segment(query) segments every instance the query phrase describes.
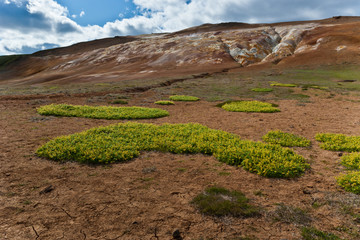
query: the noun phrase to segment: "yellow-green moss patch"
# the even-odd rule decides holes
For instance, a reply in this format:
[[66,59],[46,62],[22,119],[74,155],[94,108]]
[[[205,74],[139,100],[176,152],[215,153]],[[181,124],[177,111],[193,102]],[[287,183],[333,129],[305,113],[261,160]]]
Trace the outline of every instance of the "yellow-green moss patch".
[[258,92],[271,92],[274,90],[270,88],[254,88],[252,89],[251,90],[251,91]]
[[341,159],[341,164],[350,169],[355,169],[360,170],[360,153],[358,152],[352,152],[354,153],[347,154],[342,156]]
[[353,152],[360,151],[360,137],[358,136],[349,136],[342,134],[322,133],[320,133],[315,136],[316,140],[322,142],[320,146],[322,149],[334,151],[340,151]]
[[155,104],[162,105],[174,105],[174,102],[173,101],[161,100],[160,101],[156,101]]
[[275,131],[270,131],[265,135],[262,138],[265,142],[273,144],[278,144],[282,146],[289,147],[307,147],[311,145],[311,141],[302,136],[298,136],[294,134],[283,132],[279,130],[273,130]]
[[293,84],[287,84],[275,82],[271,82],[270,86],[271,84],[271,86],[282,87],[297,87],[297,85]]
[[164,117],[170,115],[166,110],[154,108],[134,107],[122,107],[100,106],[96,106],[98,107],[83,105],[84,106],[77,105],[55,104],[48,105],[42,106],[37,109],[37,112],[42,115],[64,116],[69,117],[79,117],[101,119],[143,119]]
[[346,174],[341,175],[338,177],[337,178],[337,183],[346,190],[346,191],[355,193],[356,194],[360,194],[360,172],[358,171],[354,171]]
[[231,101],[233,102],[228,102],[220,106],[224,109],[228,111],[235,112],[254,112],[269,113],[280,112],[280,110],[273,105],[274,104],[264,102],[256,101]]
[[201,100],[197,97],[184,95],[172,95],[174,96],[170,96],[169,99],[173,101],[196,101]]
[[111,163],[128,161],[140,155],[140,151],[162,151],[180,154],[187,153],[201,153],[215,156],[219,161],[224,162],[230,165],[240,166],[249,171],[267,177],[276,177],[287,178],[300,176],[309,167],[304,158],[290,149],[275,145],[252,141],[242,140],[236,135],[219,130],[211,129],[199,124],[166,124],[158,126],[153,124],[131,123],[125,123],[104,127],[100,127],[92,129],[73,135],[59,137],[46,143],[37,150],[37,155],[46,158],[58,161],[66,161],[71,160],[86,163]]

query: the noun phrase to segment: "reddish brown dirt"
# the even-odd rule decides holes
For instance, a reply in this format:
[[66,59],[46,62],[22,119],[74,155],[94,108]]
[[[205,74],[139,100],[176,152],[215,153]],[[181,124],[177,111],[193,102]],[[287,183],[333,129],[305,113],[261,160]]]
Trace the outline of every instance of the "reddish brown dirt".
[[[340,207],[335,204],[325,204],[317,208],[312,207],[313,202],[324,202],[331,196],[338,196],[344,199],[350,196],[337,186],[334,178],[345,170],[340,166],[338,153],[321,150],[314,138],[315,134],[321,132],[330,132],[360,135],[360,108],[359,103],[314,97],[304,106],[292,100],[277,101],[282,112],[273,114],[227,112],[205,101],[187,103],[180,102],[173,106],[161,106],[170,111],[170,116],[165,118],[139,121],[157,124],[197,122],[212,128],[223,130],[240,135],[244,139],[261,140],[261,136],[273,129],[279,129],[304,136],[312,140],[313,146],[308,149],[296,149],[297,152],[305,156],[311,164],[311,169],[302,177],[289,180],[264,178],[238,168],[219,163],[215,158],[202,155],[178,155],[156,152],[145,152],[131,162],[106,166],[89,166],[71,162],[63,164],[39,158],[34,155],[36,148],[50,139],[62,135],[74,133],[101,125],[108,125],[125,121],[117,121],[74,118],[42,117],[36,113],[36,107],[50,103],[88,104],[87,99],[83,97],[73,98],[60,97],[51,99],[21,100],[0,100],[0,163],[0,239],[172,239],[172,233],[178,229],[184,239],[235,239],[241,236],[253,236],[259,239],[300,239],[300,229],[297,225],[275,221],[271,217],[271,212],[275,210],[277,202],[306,210],[313,219],[313,225],[324,231],[329,231],[352,240],[357,238],[335,230],[338,226],[357,227],[351,217],[340,211]],[[202,215],[190,203],[193,197],[212,184],[244,192],[251,202],[263,209],[260,217],[244,219],[228,218],[215,218]],[[156,106],[150,102],[158,97],[151,91],[133,96],[129,105]],[[50,185],[54,188],[50,193],[39,193]],[[222,172],[231,173],[224,176]],[[258,190],[263,194],[255,194]],[[148,171],[152,167],[155,171]]]

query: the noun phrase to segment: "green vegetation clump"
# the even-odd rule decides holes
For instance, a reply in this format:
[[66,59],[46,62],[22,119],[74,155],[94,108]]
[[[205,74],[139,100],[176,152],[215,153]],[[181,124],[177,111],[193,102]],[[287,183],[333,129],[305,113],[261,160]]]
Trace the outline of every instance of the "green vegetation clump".
[[196,101],[201,100],[197,97],[184,95],[172,95],[174,96],[170,96],[169,99],[173,101]]
[[114,104],[127,104],[129,103],[125,100],[119,99],[115,100],[111,103]]
[[341,240],[341,238],[331,233],[323,232],[313,227],[303,227],[301,233],[302,236],[304,240]]
[[174,102],[173,101],[169,101],[159,100],[161,101],[156,101],[155,104],[162,105],[174,105]]
[[298,136],[294,134],[288,133],[283,132],[279,130],[273,130],[275,131],[270,131],[265,135],[262,138],[265,142],[273,144],[278,144],[282,146],[289,147],[307,147],[311,145],[311,141],[307,139],[304,137]]
[[316,135],[316,140],[322,142],[320,146],[322,149],[334,151],[340,151],[353,152],[360,151],[360,137],[358,136],[349,136],[342,134],[322,133]]
[[241,166],[245,169],[251,172],[262,176],[271,177],[288,178],[300,176],[309,166],[303,157],[295,153],[293,150],[276,145],[250,141],[242,140],[236,135],[219,130],[210,129],[200,124],[166,124],[158,126],[152,124],[132,123],[128,123],[96,128],[72,135],[59,137],[38,148],[36,155],[58,161],[65,161],[72,160],[84,163],[111,163],[128,161],[140,155],[140,151],[158,151],[169,152],[178,154],[191,153],[200,153],[214,156],[220,161],[235,166]]
[[293,84],[286,84],[275,82],[271,82],[270,86],[271,84],[271,86],[284,87],[297,87],[297,85]]
[[228,102],[222,105],[221,107],[225,110],[233,112],[256,112],[267,113],[280,112],[280,110],[272,105],[274,104],[264,102],[256,101],[231,101],[233,102]]
[[251,91],[258,92],[271,92],[274,90],[270,88],[254,88],[252,89],[251,90]]
[[224,188],[220,187],[210,187],[205,190],[205,192],[198,195],[191,201],[201,213],[208,215],[219,217],[225,216],[242,217],[251,217],[259,214],[258,208],[254,206],[249,204],[249,200],[247,199],[243,193],[236,191],[230,191]]
[[352,152],[354,153],[343,155],[341,158],[341,164],[350,169],[353,169],[360,170],[360,153],[358,152]]
[[122,107],[100,106],[97,107],[84,105],[85,106],[76,105],[58,104],[44,105],[37,109],[37,112],[42,115],[64,116],[69,117],[79,117],[101,119],[143,119],[164,117],[170,114],[165,110],[155,108],[133,107]]
[[341,175],[338,177],[337,178],[337,183],[347,191],[350,192],[357,194],[360,194],[360,172],[356,171],[355,171],[345,174]]

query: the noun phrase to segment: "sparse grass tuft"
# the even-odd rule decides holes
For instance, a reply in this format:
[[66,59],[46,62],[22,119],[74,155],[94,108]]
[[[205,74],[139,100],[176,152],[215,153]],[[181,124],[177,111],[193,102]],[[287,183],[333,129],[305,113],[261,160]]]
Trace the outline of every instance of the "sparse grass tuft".
[[311,145],[311,141],[307,139],[304,137],[298,136],[294,134],[288,133],[283,132],[279,130],[273,130],[275,131],[270,131],[265,135],[262,138],[265,142],[273,144],[278,144],[282,146],[289,147],[307,147]]
[[232,101],[218,106],[220,106],[225,110],[233,112],[256,112],[267,113],[280,112],[280,110],[272,105],[274,104],[264,102],[256,101]]
[[174,105],[174,102],[173,101],[169,101],[159,100],[161,101],[156,101],[155,104],[162,105]]
[[254,88],[252,89],[251,90],[251,91],[258,92],[271,92],[274,90],[270,88]]
[[341,175],[338,177],[337,178],[337,183],[347,191],[350,192],[357,194],[360,194],[360,172],[356,171],[355,171],[345,174]]
[[235,166],[242,166],[244,169],[262,176],[271,177],[288,178],[300,176],[309,167],[304,158],[290,149],[279,146],[257,142],[242,140],[236,135],[228,133],[223,131],[211,129],[199,124],[166,124],[158,126],[152,124],[130,123],[120,124],[104,127],[95,128],[76,134],[60,137],[48,142],[37,150],[37,155],[43,157],[59,161],[66,161],[73,160],[85,163],[105,163],[124,162],[139,156],[140,151],[151,151],[155,150],[180,154],[187,153],[201,153],[209,155],[213,155],[220,161]]
[[322,133],[320,133],[315,136],[316,140],[322,142],[320,146],[322,149],[334,151],[340,151],[353,152],[360,151],[360,137],[358,136],[349,136],[342,134]]
[[201,100],[197,97],[184,95],[172,95],[174,96],[170,96],[169,99],[173,101],[196,101]]
[[341,240],[341,238],[331,233],[323,232],[313,227],[303,227],[301,231],[301,234],[304,240]]
[[134,107],[120,107],[100,106],[96,107],[84,105],[85,106],[76,105],[58,104],[44,105],[37,109],[37,112],[42,115],[64,116],[69,117],[79,117],[101,119],[143,119],[164,117],[170,115],[166,110],[154,108]]
[[274,219],[274,220],[290,224],[309,226],[312,221],[311,217],[303,210],[299,208],[291,207],[293,206],[288,206],[282,203],[278,204],[276,209],[271,215]]
[[270,86],[271,84],[271,86],[282,87],[297,87],[297,85],[293,84],[287,84],[275,82],[271,82]]
[[243,193],[236,191],[230,191],[224,188],[220,187],[210,187],[205,190],[205,192],[198,195],[191,201],[201,213],[208,215],[219,217],[225,216],[242,217],[250,217],[258,215],[259,211],[257,207],[250,205],[248,200]]

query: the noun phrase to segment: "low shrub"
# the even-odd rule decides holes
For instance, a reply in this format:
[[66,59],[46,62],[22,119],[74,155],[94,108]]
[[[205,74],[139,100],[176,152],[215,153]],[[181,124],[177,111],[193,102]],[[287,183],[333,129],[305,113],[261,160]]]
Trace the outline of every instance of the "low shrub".
[[162,100],[160,101],[156,101],[155,104],[162,105],[174,105],[174,102],[172,101],[166,101]]
[[197,97],[184,95],[172,95],[174,96],[170,96],[169,99],[173,101],[196,101],[201,100]]
[[76,105],[58,104],[44,105],[37,109],[37,112],[42,115],[64,116],[69,117],[79,117],[101,119],[139,119],[156,118],[168,116],[170,114],[165,110],[155,108],[133,107],[122,107],[100,106],[97,107],[84,105],[85,106]]
[[152,124],[132,123],[128,123],[96,128],[72,135],[59,137],[46,143],[37,150],[37,155],[43,157],[59,161],[75,160],[84,163],[110,163],[127,161],[139,156],[140,151],[151,151],[155,150],[180,154],[187,153],[201,153],[215,156],[219,161],[236,166],[240,166],[249,171],[263,176],[270,177],[290,178],[299,176],[309,167],[304,158],[290,149],[275,145],[257,142],[242,140],[236,135],[219,130],[211,129],[199,124],[166,124],[158,126]]
[[267,113],[280,112],[280,110],[272,105],[274,104],[264,102],[256,101],[231,101],[233,102],[228,102],[222,105],[221,107],[225,110],[233,112],[256,112]]
[[337,183],[347,191],[350,192],[357,194],[360,194],[360,172],[356,171],[355,171],[345,174],[341,175],[338,177],[337,178]]
[[360,153],[358,152],[352,152],[354,153],[347,154],[342,156],[341,159],[341,164],[350,169],[353,169],[360,170]]
[[313,227],[303,227],[301,231],[301,236],[302,236],[304,240],[341,240],[341,238],[331,233],[324,232],[317,229]]
[[270,88],[254,88],[252,89],[251,90],[251,91],[258,92],[271,92],[274,90]]
[[271,82],[270,86],[271,84],[271,86],[284,87],[297,87],[297,85],[293,84],[286,84],[275,82]]
[[225,216],[242,217],[251,217],[259,214],[258,208],[254,206],[249,204],[249,200],[245,196],[243,193],[236,191],[230,191],[224,188],[220,187],[210,187],[205,190],[205,192],[198,195],[192,200],[192,204],[194,204],[199,211],[204,214],[219,217]]
[[289,147],[307,147],[311,145],[311,141],[307,139],[304,137],[298,136],[294,134],[288,133],[283,132],[279,130],[273,130],[275,131],[270,131],[265,135],[262,138],[265,142],[273,144],[278,144],[282,146]]
[[353,152],[360,151],[360,137],[358,136],[349,136],[342,134],[322,133],[320,133],[315,136],[316,140],[322,142],[320,146],[322,149],[334,151],[340,151]]

